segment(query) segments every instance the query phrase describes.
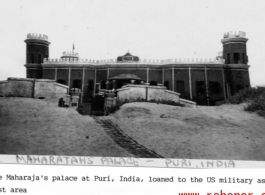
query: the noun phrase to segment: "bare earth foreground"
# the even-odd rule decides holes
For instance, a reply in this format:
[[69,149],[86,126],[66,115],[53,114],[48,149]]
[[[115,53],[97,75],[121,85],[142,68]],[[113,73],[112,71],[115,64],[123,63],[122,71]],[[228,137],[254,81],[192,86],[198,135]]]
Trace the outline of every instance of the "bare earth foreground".
[[25,98],[0,98],[0,154],[17,154],[52,155],[87,156],[110,156],[114,157],[125,156],[132,156],[120,147],[116,146],[112,139],[107,136],[102,128],[89,116],[83,116],[73,109],[62,108],[58,107],[56,103],[51,103],[44,100]]
[[[243,111],[243,105],[232,106],[228,105],[217,107],[210,107],[186,108],[150,103],[132,103],[123,105],[119,111],[112,115],[98,118],[102,120],[109,119],[114,123],[118,125],[122,131],[140,144],[166,158],[209,159],[258,160],[265,160],[265,119],[255,114]],[[26,98],[0,98],[0,154],[20,154],[53,155],[96,156],[129,157],[135,156],[120,147],[119,147],[100,125],[91,116],[82,116],[72,109],[62,108],[57,107],[57,104],[41,100]]]
[[265,160],[265,119],[254,113],[250,113],[243,111],[243,105],[225,105],[217,107],[212,107],[198,106],[197,108],[177,107],[147,103],[131,103],[123,105],[120,111],[111,116],[106,117],[111,119],[128,135],[146,147],[155,151],[159,154],[165,157],[170,158],[201,159],[216,159],[239,160]]

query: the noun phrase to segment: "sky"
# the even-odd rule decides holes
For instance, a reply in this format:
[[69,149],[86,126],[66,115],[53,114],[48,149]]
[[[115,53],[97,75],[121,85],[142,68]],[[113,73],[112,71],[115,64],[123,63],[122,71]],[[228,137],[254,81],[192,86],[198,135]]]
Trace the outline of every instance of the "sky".
[[73,45],[80,58],[85,59],[99,60],[114,59],[128,52],[143,59],[161,60],[166,59],[214,59],[222,48],[221,40],[225,32],[232,31],[244,31],[248,40],[247,47],[250,69],[251,86],[265,85],[265,54],[265,2],[258,0],[253,1],[247,0],[199,0],[96,0],[51,0],[0,0],[0,56],[1,60],[0,67],[0,80],[6,80],[8,76],[26,78],[26,69],[24,65],[26,61],[26,45],[24,41],[28,33],[38,33],[47,35],[50,43],[50,58],[61,58],[63,51],[72,51]]

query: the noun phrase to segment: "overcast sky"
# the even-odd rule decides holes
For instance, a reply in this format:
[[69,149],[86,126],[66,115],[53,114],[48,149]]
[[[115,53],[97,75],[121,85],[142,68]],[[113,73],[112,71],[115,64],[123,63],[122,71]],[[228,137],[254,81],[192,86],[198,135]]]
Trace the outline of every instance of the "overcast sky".
[[74,43],[75,51],[79,53],[80,58],[97,60],[106,59],[114,59],[120,55],[124,55],[128,50],[142,59],[168,59],[215,58],[218,52],[222,50],[221,40],[225,31],[244,31],[249,39],[247,47],[250,69],[250,78],[252,86],[265,84],[265,2],[261,0],[250,1],[242,0],[237,1],[229,0],[216,1],[208,0],[179,1],[175,0],[135,0],[62,0],[50,1],[26,0],[0,0],[0,55],[1,59],[0,70],[0,80],[4,80],[8,77],[26,77],[26,70],[24,66],[26,59],[26,45],[24,41],[28,33],[39,33],[48,35],[50,43],[50,58],[60,58],[63,51],[71,51]]

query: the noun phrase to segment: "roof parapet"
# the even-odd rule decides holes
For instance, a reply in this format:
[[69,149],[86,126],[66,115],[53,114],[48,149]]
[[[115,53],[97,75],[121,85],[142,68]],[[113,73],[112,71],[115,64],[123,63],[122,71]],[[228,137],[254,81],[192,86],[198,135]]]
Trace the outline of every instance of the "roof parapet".
[[[138,62],[127,62],[130,64],[155,64],[159,65],[170,64],[225,64],[225,61],[219,58],[217,59],[204,59],[204,61],[201,57],[201,59],[178,59],[154,60],[146,60],[148,59],[141,60]],[[123,63],[117,62],[117,60],[116,59],[102,60],[83,59],[75,58],[66,58],[54,59],[50,59],[44,58],[44,60],[43,64],[92,64],[96,65],[113,64],[124,64],[124,61]]]
[[224,33],[224,38],[230,38],[241,37],[245,38],[246,37],[246,33],[242,31],[232,31]]
[[48,41],[48,36],[44,34],[33,33],[29,33],[27,36],[27,39],[36,39]]

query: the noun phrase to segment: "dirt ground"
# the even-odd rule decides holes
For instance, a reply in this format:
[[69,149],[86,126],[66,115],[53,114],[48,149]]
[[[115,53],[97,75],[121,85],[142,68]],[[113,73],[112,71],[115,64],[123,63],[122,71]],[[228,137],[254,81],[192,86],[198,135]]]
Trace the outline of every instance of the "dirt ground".
[[254,113],[250,113],[243,111],[244,105],[226,105],[215,107],[198,106],[197,108],[177,107],[151,103],[132,103],[123,105],[121,109],[113,115],[107,116],[107,118],[112,119],[114,123],[118,124],[125,132],[139,143],[165,157],[170,158],[205,159],[258,160],[265,160],[265,119]]
[[[139,143],[161,155],[168,158],[209,159],[256,160],[265,160],[265,119],[254,113],[250,113],[243,111],[243,105],[226,105],[218,107],[206,107],[200,106],[196,108],[179,107],[150,103],[132,103],[123,105],[121,109],[114,114],[99,118],[104,119],[110,119],[116,124],[128,135]],[[50,103],[44,100],[25,98],[0,98],[0,154],[21,154],[54,155],[96,156],[129,157],[133,155],[116,145],[114,141],[109,137],[99,124],[90,116],[83,116],[79,114],[75,110],[66,108],[59,108],[56,103]]]
[[0,154],[24,154],[47,155],[60,155],[83,156],[110,156],[115,157],[124,156],[132,156],[124,150],[116,145],[105,133],[103,129],[89,116],[83,116],[73,109],[63,108],[58,107],[56,103],[50,103],[44,100],[25,98],[0,98]]

